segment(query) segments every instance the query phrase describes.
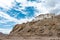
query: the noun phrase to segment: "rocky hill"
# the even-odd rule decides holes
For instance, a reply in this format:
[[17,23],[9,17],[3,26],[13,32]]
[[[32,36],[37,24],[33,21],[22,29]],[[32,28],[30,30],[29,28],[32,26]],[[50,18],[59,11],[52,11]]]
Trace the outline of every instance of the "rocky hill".
[[[60,15],[48,14],[43,14],[43,16],[41,15],[37,16],[33,21],[21,24],[19,24],[15,25],[15,26],[11,32],[10,31],[10,35],[14,35],[23,36],[56,36],[60,37]],[[42,19],[42,20],[41,21],[41,19]]]
[[21,24],[16,24],[12,30],[9,35],[5,35],[1,33],[0,34],[0,40],[60,40],[60,15],[50,14],[42,14],[36,17],[30,22],[25,23]]

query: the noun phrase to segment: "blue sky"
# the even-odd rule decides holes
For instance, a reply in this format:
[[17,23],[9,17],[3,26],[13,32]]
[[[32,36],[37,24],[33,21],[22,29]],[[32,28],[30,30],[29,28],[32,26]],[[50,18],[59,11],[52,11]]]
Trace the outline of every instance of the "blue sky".
[[54,13],[59,14],[60,12],[60,0],[0,0],[0,32],[7,34],[11,31],[14,26],[14,25],[18,24],[27,23],[25,22],[33,20],[33,18],[41,14],[52,13]]

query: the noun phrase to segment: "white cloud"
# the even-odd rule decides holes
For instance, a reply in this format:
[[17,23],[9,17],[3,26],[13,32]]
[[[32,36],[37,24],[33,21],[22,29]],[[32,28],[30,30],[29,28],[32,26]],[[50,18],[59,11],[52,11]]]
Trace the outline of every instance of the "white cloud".
[[2,7],[8,9],[13,6],[13,1],[15,0],[0,0],[0,7]]
[[18,23],[19,24],[26,23],[27,22],[31,22],[33,18],[34,20],[34,18],[33,16],[32,18],[28,18],[20,19]]
[[5,18],[6,19],[10,21],[19,21],[15,18],[14,18],[3,12],[0,12],[0,16]]
[[50,12],[48,13],[54,13],[58,14],[58,13],[60,10],[59,6],[60,8],[60,0],[45,0],[45,3],[41,4]]
[[20,19],[20,20],[10,16],[7,14],[3,12],[0,12],[0,17],[2,17],[8,20],[0,20],[1,23],[9,22],[10,21],[18,23],[20,23],[20,24],[24,22],[31,21],[31,19],[29,20],[28,18]]
[[12,29],[12,28],[7,29],[5,28],[0,28],[0,32],[7,34],[9,34]]
[[[35,14],[36,17],[39,13],[39,16],[41,12],[43,14],[44,13],[48,13],[49,12],[47,8],[43,5],[45,0],[41,0],[41,2],[40,3],[27,1],[28,0],[16,0],[16,1],[21,3],[22,8],[20,9],[25,9],[25,7],[32,6],[36,8],[38,12],[36,13]],[[26,14],[28,13],[24,13],[22,14]],[[46,3],[45,2],[45,4],[46,4]],[[36,16],[36,14],[37,14],[37,15]]]
[[[26,6],[33,6],[40,12],[35,14],[37,14],[37,15],[41,13],[46,13],[51,12],[51,10],[55,9],[57,6],[59,9],[60,6],[57,5],[60,5],[60,4],[59,0],[40,0],[41,2],[40,3],[27,1],[28,0],[17,0],[15,1],[22,3],[20,5],[23,7],[18,9],[21,11],[21,9],[25,9]],[[14,4],[14,1],[16,0],[0,0],[1,4],[0,2],[0,6],[9,8],[10,6],[11,8]],[[22,11],[23,13],[24,14],[28,14],[26,13]],[[8,3],[7,4],[7,2],[8,2]],[[3,5],[4,4],[6,5]],[[9,7],[7,7],[7,6],[8,6]]]

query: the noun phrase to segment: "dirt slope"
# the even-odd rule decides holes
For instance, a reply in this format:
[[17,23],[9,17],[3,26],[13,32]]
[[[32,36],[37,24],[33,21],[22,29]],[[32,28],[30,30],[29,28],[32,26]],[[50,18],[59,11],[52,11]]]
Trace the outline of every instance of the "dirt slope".
[[43,18],[43,15],[42,18],[44,19],[40,19],[42,17],[40,16],[36,17],[36,19],[37,19],[39,20],[35,20],[35,19],[33,21],[21,24],[18,24],[14,26],[14,27],[8,36],[3,37],[5,38],[0,39],[1,40],[60,40],[60,15],[55,16],[51,15],[50,14],[46,16],[46,13]]
[[49,18],[46,18],[42,20],[40,20],[29,22],[21,24],[19,24],[15,25],[15,26],[11,32],[10,35],[14,35],[23,36],[29,35],[30,36],[60,36],[60,20],[59,16],[60,15]]

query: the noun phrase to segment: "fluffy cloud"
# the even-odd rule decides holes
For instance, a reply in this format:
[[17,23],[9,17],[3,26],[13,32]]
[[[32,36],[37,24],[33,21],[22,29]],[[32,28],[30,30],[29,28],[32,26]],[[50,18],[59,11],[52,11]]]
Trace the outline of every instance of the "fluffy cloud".
[[[24,10],[26,7],[29,7],[29,6],[32,7],[33,6],[37,12],[35,12],[35,14],[34,15],[37,16],[38,14],[40,14],[40,13],[48,13],[48,10],[44,6],[44,5],[42,5],[44,3],[44,0],[42,0],[39,2],[36,0],[36,3],[35,0],[33,0],[35,2],[27,1],[27,0],[16,0],[18,3],[22,3],[20,4],[23,7],[19,8],[19,10]],[[23,14],[29,14],[23,11]],[[33,14],[32,12],[31,14]],[[28,11],[27,12],[28,12]],[[37,15],[36,14],[37,14]]]
[[0,28],[0,32],[7,34],[9,34],[12,29],[13,28],[8,29]]
[[10,21],[18,21],[18,20],[12,17],[7,14],[3,13],[5,12],[0,12],[0,17],[2,17]]
[[41,4],[50,12],[48,13],[52,13],[59,14],[60,10],[59,12],[60,9],[59,6],[60,8],[60,4],[59,0],[45,0],[45,3]]
[[0,0],[0,7],[2,7],[8,9],[11,7],[12,7],[14,0]]

